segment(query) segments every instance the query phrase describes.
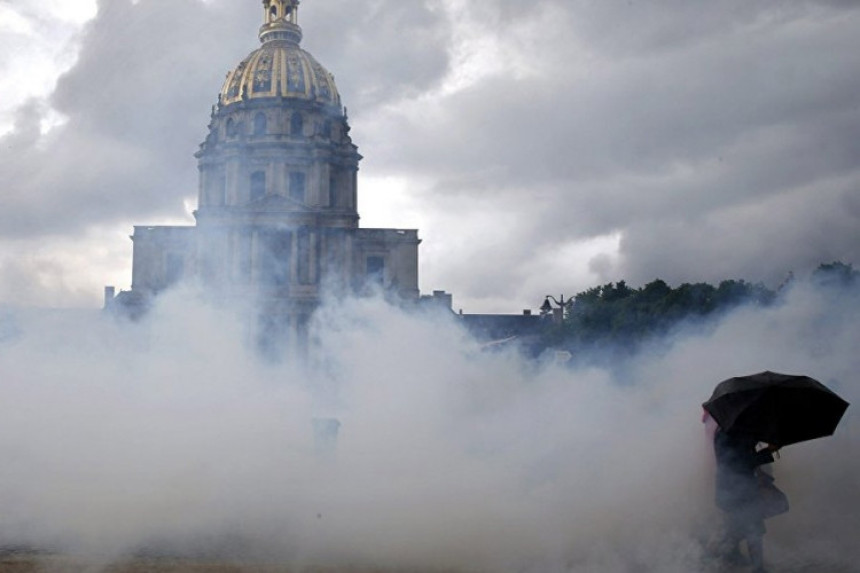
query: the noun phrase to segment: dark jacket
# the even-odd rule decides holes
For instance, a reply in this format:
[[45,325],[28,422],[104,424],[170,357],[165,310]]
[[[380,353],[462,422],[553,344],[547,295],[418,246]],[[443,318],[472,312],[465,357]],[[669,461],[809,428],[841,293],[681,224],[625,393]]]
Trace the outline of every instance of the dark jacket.
[[769,451],[756,451],[757,440],[738,436],[733,436],[719,429],[714,436],[714,447],[717,465],[716,484],[716,503],[719,508],[725,511],[734,511],[757,502],[759,497],[758,488],[758,482],[755,471],[758,466],[773,462],[774,458]]

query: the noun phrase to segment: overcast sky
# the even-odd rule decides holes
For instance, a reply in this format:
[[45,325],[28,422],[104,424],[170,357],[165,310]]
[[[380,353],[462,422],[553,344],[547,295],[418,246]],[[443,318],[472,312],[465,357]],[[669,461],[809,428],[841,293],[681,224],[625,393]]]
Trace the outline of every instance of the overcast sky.
[[[514,312],[539,306],[546,293],[572,295],[593,285],[624,279],[636,287],[659,277],[672,284],[739,278],[777,286],[790,271],[802,275],[824,261],[860,262],[860,2],[849,0],[724,0],[704,3],[685,0],[373,0],[304,0],[300,13],[305,48],[334,74],[351,119],[353,139],[364,157],[358,190],[363,227],[419,228],[421,290],[446,289],[466,312]],[[98,307],[105,283],[129,289],[131,278],[131,231],[134,224],[191,224],[196,201],[196,152],[225,74],[255,48],[262,13],[259,0],[0,0],[0,303]]]

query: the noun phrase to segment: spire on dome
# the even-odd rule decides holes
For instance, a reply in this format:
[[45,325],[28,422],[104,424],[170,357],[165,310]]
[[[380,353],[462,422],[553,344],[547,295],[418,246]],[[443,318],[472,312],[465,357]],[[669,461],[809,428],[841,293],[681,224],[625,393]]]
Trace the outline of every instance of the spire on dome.
[[264,14],[264,23],[260,30],[260,39],[262,43],[272,40],[284,40],[299,43],[302,37],[301,29],[298,25],[298,7],[301,0],[263,0]]

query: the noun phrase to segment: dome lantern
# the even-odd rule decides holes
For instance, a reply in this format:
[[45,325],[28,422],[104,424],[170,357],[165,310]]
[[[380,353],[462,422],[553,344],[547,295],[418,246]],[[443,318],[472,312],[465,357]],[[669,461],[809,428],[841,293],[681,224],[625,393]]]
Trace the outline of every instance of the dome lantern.
[[302,31],[298,24],[298,10],[299,0],[263,0],[264,16],[264,21],[259,33],[260,40],[264,43],[275,40],[284,40],[298,44],[302,37]]

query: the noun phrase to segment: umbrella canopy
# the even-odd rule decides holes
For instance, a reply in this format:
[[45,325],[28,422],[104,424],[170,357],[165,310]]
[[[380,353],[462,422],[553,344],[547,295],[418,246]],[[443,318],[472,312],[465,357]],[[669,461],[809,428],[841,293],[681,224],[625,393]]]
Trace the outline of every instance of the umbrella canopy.
[[711,397],[703,406],[723,430],[731,434],[748,436],[773,445],[782,446],[826,436],[832,435],[849,404],[818,381],[806,376],[782,374],[767,371],[756,374],[731,378],[718,384]]

